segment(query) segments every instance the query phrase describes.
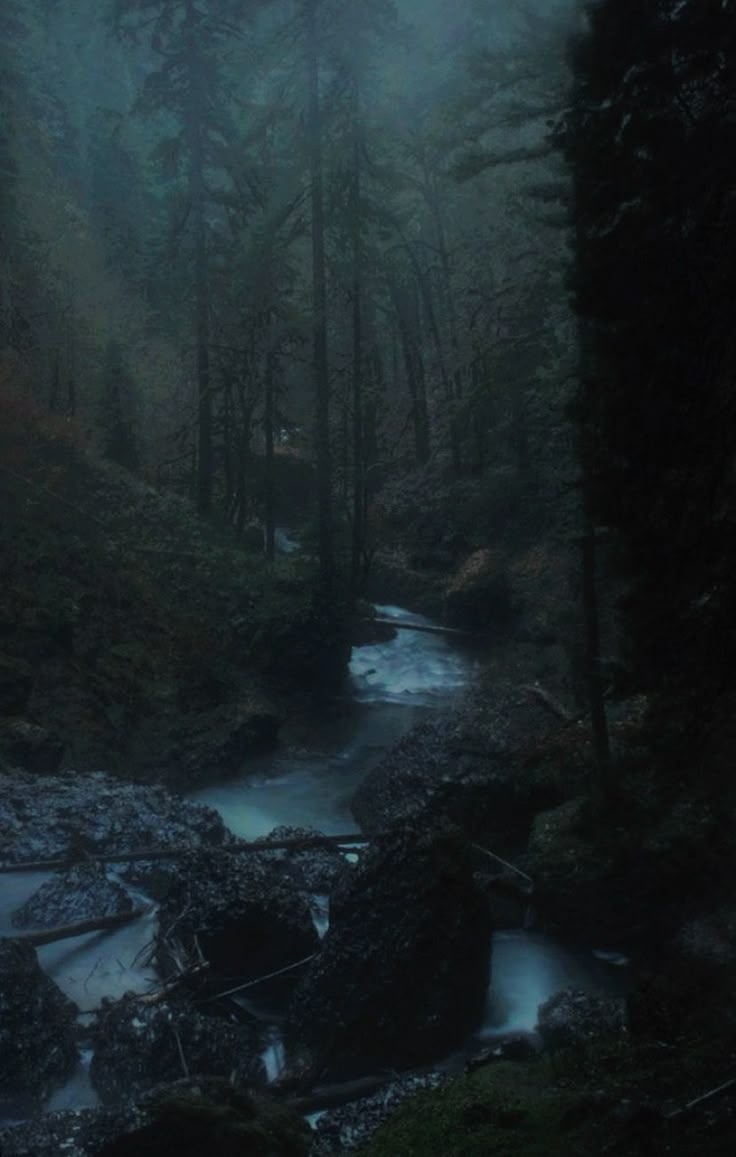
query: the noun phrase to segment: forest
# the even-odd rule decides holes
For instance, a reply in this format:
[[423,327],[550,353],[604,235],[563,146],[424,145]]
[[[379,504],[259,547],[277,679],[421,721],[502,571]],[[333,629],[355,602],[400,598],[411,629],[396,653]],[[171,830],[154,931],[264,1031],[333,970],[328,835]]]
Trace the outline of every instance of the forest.
[[2,0],[0,31],[0,1151],[4,1157],[119,1157],[216,1151],[228,1157],[731,1156],[736,1144],[736,781],[736,382],[736,0],[46,0]]

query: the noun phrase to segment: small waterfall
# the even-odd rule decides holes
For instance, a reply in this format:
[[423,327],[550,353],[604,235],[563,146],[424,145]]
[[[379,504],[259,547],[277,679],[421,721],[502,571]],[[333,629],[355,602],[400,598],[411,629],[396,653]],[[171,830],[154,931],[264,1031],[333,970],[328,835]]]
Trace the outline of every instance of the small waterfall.
[[286,1059],[283,1042],[279,1034],[274,1029],[262,1055],[262,1059],[266,1072],[267,1080],[269,1084],[275,1081],[284,1069]]

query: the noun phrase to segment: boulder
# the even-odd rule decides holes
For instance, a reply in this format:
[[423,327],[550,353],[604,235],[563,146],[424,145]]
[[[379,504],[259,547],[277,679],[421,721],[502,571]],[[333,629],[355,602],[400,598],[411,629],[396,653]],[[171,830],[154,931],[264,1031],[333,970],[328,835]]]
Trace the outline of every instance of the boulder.
[[99,917],[119,915],[133,910],[133,903],[125,888],[114,880],[109,879],[103,865],[88,861],[75,865],[68,871],[53,877],[47,881],[23,904],[12,913],[12,923],[17,927],[55,928]]
[[539,1007],[536,1029],[546,1049],[552,1051],[567,1047],[590,1044],[602,1038],[623,1037],[627,1031],[626,1004],[624,998],[594,994],[568,988],[556,993]]
[[199,1157],[206,1152],[225,1157],[306,1157],[310,1130],[303,1120],[289,1109],[218,1078],[196,1078],[161,1087],[116,1108],[52,1113],[0,1131],[0,1151],[3,1157],[135,1157],[158,1157],[166,1152],[181,1157]]
[[320,944],[307,902],[284,878],[277,865],[263,861],[254,855],[236,855],[223,851],[200,850],[180,861],[178,876],[161,905],[159,930],[156,943],[157,959],[164,974],[168,974],[183,959],[196,959],[200,950],[216,976],[246,980],[258,978],[295,962],[315,951]]
[[[263,853],[263,860],[277,864],[297,889],[309,894],[329,894],[346,869],[345,861],[341,853],[333,846],[327,845],[321,847],[275,850]],[[262,838],[266,841],[315,839],[324,834],[312,828],[281,825]]]
[[445,591],[445,615],[448,622],[462,627],[479,628],[493,628],[497,636],[500,631],[508,631],[518,614],[508,568],[508,559],[496,551],[485,548],[471,553],[457,568]]
[[43,774],[54,773],[60,765],[64,749],[63,742],[39,725],[22,718],[8,718],[0,723],[0,752],[11,765],[20,767]]
[[491,695],[449,716],[432,719],[415,727],[387,752],[376,768],[367,775],[351,801],[352,812],[364,831],[379,831],[424,812],[449,817],[476,840],[492,839],[492,850],[514,852],[527,838],[534,813],[562,802],[569,788],[555,763],[537,760],[538,747],[561,728],[548,707],[525,687],[496,684]]
[[371,850],[358,867],[343,879],[332,898],[331,923],[318,956],[311,962],[291,997],[283,1032],[294,1065],[303,1067],[306,1056],[318,1070],[326,1068],[337,1075],[381,1067],[412,1067],[442,1055],[463,1040],[482,1015],[488,982],[491,929],[486,901],[476,888],[466,847],[455,831],[439,827],[432,830],[402,829]]
[[258,1035],[250,1026],[204,1015],[182,1000],[149,1005],[133,998],[104,1006],[98,1014],[92,1035],[94,1051],[89,1078],[104,1104],[119,1103],[130,1097],[136,1097],[157,1085],[177,1080],[184,1076],[216,1076],[231,1078],[238,1083],[251,1086],[265,1084],[266,1074],[260,1055],[263,1047]]
[[76,1008],[44,973],[31,946],[11,939],[0,939],[0,1104],[27,1100],[43,1100],[53,1088],[71,1075],[79,1060],[74,1034]]
[[183,800],[163,788],[122,783],[102,773],[83,774],[70,772],[55,776],[41,777],[21,770],[3,774],[0,798],[0,831],[3,843],[2,858],[9,863],[63,857],[85,851],[90,854],[184,846],[221,845],[231,837],[218,813],[213,809]]

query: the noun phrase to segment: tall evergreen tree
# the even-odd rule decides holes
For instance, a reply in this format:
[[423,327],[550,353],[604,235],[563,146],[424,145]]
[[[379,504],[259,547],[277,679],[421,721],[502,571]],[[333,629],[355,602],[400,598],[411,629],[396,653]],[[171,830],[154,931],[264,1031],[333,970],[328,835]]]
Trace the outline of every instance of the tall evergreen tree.
[[161,63],[147,77],[137,102],[137,112],[148,117],[161,114],[173,129],[156,147],[169,185],[184,203],[178,226],[177,246],[192,287],[190,310],[197,392],[197,501],[200,512],[207,515],[212,510],[214,466],[213,439],[213,390],[210,343],[211,317],[210,262],[212,243],[211,205],[218,200],[216,189],[222,182],[225,145],[231,135],[228,120],[230,106],[223,65],[226,44],[237,32],[236,21],[243,6],[232,0],[210,0],[206,4],[191,0],[116,0],[117,25],[134,41],[144,37]]

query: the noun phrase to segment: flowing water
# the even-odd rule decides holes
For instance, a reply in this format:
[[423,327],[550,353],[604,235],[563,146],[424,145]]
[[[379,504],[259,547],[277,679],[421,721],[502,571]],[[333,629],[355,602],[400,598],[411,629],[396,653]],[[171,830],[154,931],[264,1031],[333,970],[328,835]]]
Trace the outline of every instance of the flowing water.
[[[232,831],[246,839],[265,835],[278,825],[311,826],[329,834],[358,832],[348,804],[355,789],[388,748],[419,721],[438,709],[446,709],[475,679],[478,659],[455,637],[399,629],[394,639],[354,649],[341,713],[316,724],[307,750],[283,750],[247,763],[240,775],[213,782],[190,797],[217,809]],[[606,953],[573,953],[539,935],[520,930],[495,934],[493,948],[493,979],[484,1020],[476,1035],[482,1040],[504,1032],[534,1028],[538,1004],[566,985],[614,988],[611,980],[622,960]],[[157,978],[146,962],[146,950],[156,929],[154,912],[133,924],[108,934],[89,934],[40,948],[37,955],[44,969],[85,1014],[98,1007],[104,997],[118,998],[128,991],[146,991]],[[13,932],[9,916],[47,877],[42,872],[3,877],[0,899],[0,935]],[[97,1102],[88,1079],[89,1054],[84,1054],[74,1077],[52,1096],[49,1107],[83,1107]],[[263,1055],[270,1077],[277,1073],[284,1059],[276,1034]],[[379,616],[428,625],[428,620],[392,606],[379,606]],[[329,919],[324,897],[314,897],[315,920],[322,935]]]

